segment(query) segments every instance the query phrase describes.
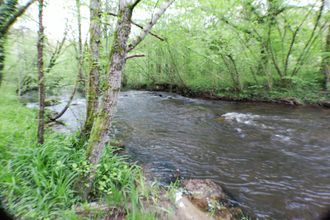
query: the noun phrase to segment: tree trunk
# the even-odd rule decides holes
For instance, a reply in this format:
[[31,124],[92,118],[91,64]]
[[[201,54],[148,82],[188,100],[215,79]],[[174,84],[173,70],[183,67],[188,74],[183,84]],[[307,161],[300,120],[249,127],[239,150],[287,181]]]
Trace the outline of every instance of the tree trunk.
[[39,0],[39,24],[38,41],[37,45],[38,53],[38,72],[39,100],[39,106],[38,127],[38,143],[43,145],[44,141],[44,131],[45,121],[44,117],[45,113],[45,82],[44,71],[43,66],[44,68],[43,59],[44,36],[43,17],[43,10],[44,2],[43,0]]
[[0,35],[0,87],[3,80],[3,78],[4,72],[3,74],[4,69],[5,53],[4,45],[5,41],[5,36]]
[[110,66],[108,72],[108,79],[106,89],[103,96],[102,103],[98,112],[97,117],[92,129],[88,145],[87,151],[87,155],[91,164],[97,164],[99,161],[105,145],[108,142],[109,138],[108,134],[115,111],[121,86],[121,80],[122,72],[124,68],[126,59],[127,49],[127,43],[128,39],[131,29],[131,24],[130,22],[132,14],[132,8],[128,7],[120,8],[120,12],[118,18],[116,32],[115,30],[113,45],[110,54]]
[[83,72],[83,51],[82,34],[81,15],[81,4],[80,0],[76,0],[77,18],[78,39],[78,52],[77,50],[79,66],[78,68],[79,80],[79,85],[77,86],[82,86],[78,88],[78,90],[83,91],[85,91],[85,78]]
[[90,3],[90,43],[91,59],[92,61],[89,76],[88,88],[87,93],[87,113],[86,120],[83,131],[84,135],[89,135],[91,131],[96,115],[98,106],[99,88],[100,59],[100,52],[101,30],[101,5],[100,0],[91,0]]
[[325,81],[324,86],[325,84],[325,89],[329,91],[330,89],[330,24],[328,24],[328,31],[326,41],[325,51],[325,55],[322,62],[323,64],[323,72],[325,77]]
[[109,130],[116,110],[121,84],[122,73],[125,66],[127,51],[132,49],[139,44],[150,31],[152,27],[160,17],[162,13],[164,13],[167,7],[166,6],[171,4],[174,0],[167,1],[160,9],[160,12],[156,13],[157,17],[156,21],[154,16],[151,23],[144,30],[134,43],[127,47],[127,43],[131,29],[131,19],[134,7],[142,1],[140,0],[136,0],[132,3],[126,0],[119,0],[119,11],[116,29],[114,33],[114,37],[109,59],[110,67],[109,65],[108,76],[101,104],[99,108],[98,113],[92,128],[87,147],[87,156],[89,161],[92,165],[92,169],[87,183],[88,186],[84,193],[85,193],[84,198],[86,198],[89,193],[96,174],[96,166],[100,160],[105,146],[109,140]]
[[263,76],[266,75],[265,70],[266,69],[265,66],[267,65],[269,58],[268,60],[267,45],[266,47],[265,43],[261,43],[260,56],[260,60],[258,61],[257,68],[257,73],[255,73],[259,76]]

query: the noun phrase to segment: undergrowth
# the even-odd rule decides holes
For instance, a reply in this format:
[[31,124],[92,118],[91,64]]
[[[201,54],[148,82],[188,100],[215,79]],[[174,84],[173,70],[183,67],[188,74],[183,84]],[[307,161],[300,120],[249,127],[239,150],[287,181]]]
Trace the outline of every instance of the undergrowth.
[[[86,161],[84,147],[76,147],[77,139],[74,135],[57,134],[48,129],[46,133],[46,140],[44,145],[36,145],[36,112],[23,106],[9,87],[1,87],[0,92],[0,167],[0,197],[2,205],[13,217],[21,219],[83,219],[75,214],[75,207],[90,203],[81,199],[78,192],[85,189],[76,187],[81,179],[87,177],[90,166]],[[93,201],[119,206],[124,209],[128,219],[154,219],[154,213],[144,213],[139,204],[140,197],[149,194],[137,185],[142,185],[143,178],[139,167],[128,163],[125,157],[117,155],[113,147],[108,146],[97,169],[97,175],[93,187]]]

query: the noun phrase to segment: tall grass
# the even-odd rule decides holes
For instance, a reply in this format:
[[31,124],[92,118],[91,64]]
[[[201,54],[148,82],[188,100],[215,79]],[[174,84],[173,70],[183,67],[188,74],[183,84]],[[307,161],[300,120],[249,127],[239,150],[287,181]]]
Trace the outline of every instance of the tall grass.
[[[73,136],[53,133],[50,129],[46,134],[46,140],[44,145],[36,145],[36,112],[23,106],[14,93],[12,87],[5,86],[0,89],[0,164],[0,197],[2,205],[12,216],[21,219],[81,219],[82,217],[75,214],[74,207],[90,203],[80,198],[82,188],[77,188],[81,179],[87,177],[90,167],[85,157],[85,151],[83,147],[78,147],[74,144],[79,141]],[[140,209],[139,199],[143,192],[137,187],[137,183],[143,180],[139,166],[129,164],[125,157],[116,155],[114,147],[108,147],[97,170],[97,174],[93,189],[93,200],[115,206],[122,207],[126,210],[128,219],[144,219],[140,216],[150,217],[154,215],[144,213]]]

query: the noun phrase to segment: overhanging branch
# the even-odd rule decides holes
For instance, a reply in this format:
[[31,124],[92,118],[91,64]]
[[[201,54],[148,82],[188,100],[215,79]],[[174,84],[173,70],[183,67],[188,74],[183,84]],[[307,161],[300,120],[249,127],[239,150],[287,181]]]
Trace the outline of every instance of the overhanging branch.
[[[164,41],[166,40],[162,37],[161,37],[158,35],[152,32],[149,33],[149,34],[158,39],[162,41]],[[131,20],[131,23],[142,30],[144,29],[143,26]],[[116,17],[118,16],[117,14],[110,12],[108,12],[108,15]]]
[[25,13],[25,11],[37,0],[30,0],[30,1],[25,4],[25,5],[20,7],[9,19],[1,28],[0,31],[1,34],[3,34],[7,33],[9,29],[17,19],[19,17]]
[[127,50],[128,52],[134,49],[137,45],[143,41],[145,37],[149,34],[152,28],[157,22],[159,19],[165,12],[175,0],[169,0],[165,2],[164,3],[155,14],[152,18],[150,22],[143,28],[143,30],[140,35],[136,37],[128,47]]

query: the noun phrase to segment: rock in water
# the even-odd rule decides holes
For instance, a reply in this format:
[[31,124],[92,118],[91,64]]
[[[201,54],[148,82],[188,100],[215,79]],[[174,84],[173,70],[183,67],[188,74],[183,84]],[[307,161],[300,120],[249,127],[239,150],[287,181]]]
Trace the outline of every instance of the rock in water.
[[184,180],[182,184],[184,188],[187,192],[188,194],[188,198],[197,206],[201,209],[205,211],[209,210],[209,203],[213,201],[218,201],[226,198],[226,196],[223,191],[223,189],[212,181],[207,179],[206,180],[192,179],[190,180]]
[[212,216],[215,220],[225,220],[242,219],[244,216],[244,214],[240,207],[232,207],[229,201],[229,197],[225,194],[222,188],[211,180],[205,179],[207,180],[194,179],[188,180],[183,181],[182,185],[187,194],[188,199],[197,207],[203,211],[213,213]]

